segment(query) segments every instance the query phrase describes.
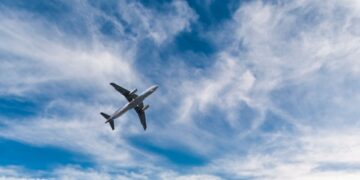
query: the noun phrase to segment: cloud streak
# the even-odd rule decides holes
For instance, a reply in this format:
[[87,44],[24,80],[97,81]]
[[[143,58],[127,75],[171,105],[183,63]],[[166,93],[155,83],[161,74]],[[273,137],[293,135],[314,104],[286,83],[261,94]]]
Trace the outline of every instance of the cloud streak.
[[[110,179],[114,178],[145,179],[151,178],[170,179],[218,179],[225,178],[276,179],[307,179],[345,177],[352,178],[359,176],[358,165],[358,128],[359,82],[360,35],[358,31],[360,22],[359,3],[351,0],[322,2],[304,0],[295,2],[274,2],[256,1],[241,4],[231,19],[222,22],[223,28],[210,28],[210,32],[200,30],[204,38],[217,44],[216,54],[207,57],[215,63],[199,68],[184,63],[184,56],[172,55],[173,63],[159,65],[165,75],[158,79],[147,78],[143,70],[136,67],[136,54],[144,41],[151,40],[154,49],[159,51],[176,39],[179,33],[192,31],[191,25],[199,21],[198,17],[184,0],[162,5],[164,11],[138,3],[120,1],[111,6],[85,1],[76,1],[71,12],[85,22],[85,29],[91,35],[75,37],[65,32],[61,27],[41,18],[29,16],[29,12],[3,11],[0,16],[0,38],[1,72],[6,72],[6,76],[1,76],[0,96],[30,96],[39,97],[44,91],[49,98],[41,115],[22,121],[1,117],[0,137],[40,146],[50,145],[89,155],[96,165],[94,169],[63,167],[53,170],[52,175],[60,178],[74,177]],[[132,120],[136,117],[130,113],[116,123],[117,131],[111,134],[108,127],[99,127],[98,109],[111,112],[120,105],[113,100],[120,98],[107,84],[111,80],[120,80],[125,86],[143,88],[154,81],[161,82],[160,94],[152,100],[152,112],[148,113],[152,128],[143,135]],[[205,165],[181,168],[160,153],[156,154],[149,149],[134,146],[133,137],[141,139],[149,147],[155,146],[169,151],[178,148],[206,160]],[[114,164],[122,170],[112,173],[110,168]],[[146,172],[128,171],[129,168],[146,169]],[[64,116],[53,112],[60,109],[65,112]],[[5,170],[10,176],[14,170]],[[79,100],[78,94],[85,96]]]

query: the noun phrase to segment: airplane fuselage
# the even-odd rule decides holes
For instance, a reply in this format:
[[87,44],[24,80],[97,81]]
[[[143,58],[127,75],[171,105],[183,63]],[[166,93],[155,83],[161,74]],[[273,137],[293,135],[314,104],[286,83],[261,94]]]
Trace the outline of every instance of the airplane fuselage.
[[159,87],[157,86],[152,86],[142,93],[137,97],[130,102],[129,102],[126,104],[121,108],[114,112],[106,122],[112,121],[113,120],[119,117],[129,110],[134,108],[138,106],[149,96]]

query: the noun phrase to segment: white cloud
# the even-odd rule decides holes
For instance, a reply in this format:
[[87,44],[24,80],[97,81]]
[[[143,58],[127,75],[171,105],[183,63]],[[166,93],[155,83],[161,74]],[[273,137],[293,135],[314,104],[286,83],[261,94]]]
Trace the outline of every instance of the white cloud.
[[[193,175],[180,174],[176,172],[167,169],[155,168],[143,169],[139,171],[123,171],[118,172],[114,171],[115,173],[103,171],[104,170],[86,169],[81,169],[73,167],[60,167],[53,172],[55,178],[64,179],[125,179],[134,179],[138,180],[153,179],[164,179],[164,180],[168,179],[183,180],[183,179],[198,180],[202,179],[217,180],[222,179],[216,176],[205,174],[191,174]],[[148,170],[151,169],[151,171]]]
[[[196,130],[195,134],[189,142],[190,146],[195,146],[199,142],[209,142],[218,147],[247,146],[246,138],[259,136],[266,141],[259,141],[260,149],[249,146],[247,151],[249,155],[232,155],[222,163],[214,163],[214,167],[220,171],[241,177],[252,176],[266,179],[270,178],[279,179],[298,178],[303,179],[334,177],[346,176],[350,178],[357,177],[359,172],[347,173],[343,171],[318,172],[314,170],[320,162],[333,162],[337,159],[342,159],[341,163],[359,163],[356,158],[349,158],[357,156],[357,150],[355,137],[359,128],[357,107],[360,105],[356,93],[360,88],[358,79],[359,75],[360,37],[356,32],[357,22],[359,18],[358,3],[354,1],[329,1],[325,3],[321,1],[304,1],[293,2],[267,3],[260,1],[250,2],[239,8],[231,21],[227,22],[227,26],[211,37],[214,42],[224,45],[213,66],[200,73],[190,77],[179,86],[185,97],[178,110],[179,117],[178,122],[193,126]],[[228,139],[201,126],[201,121],[209,121],[201,117],[212,112],[214,107],[227,114],[222,120],[227,122],[236,130],[249,120],[240,117],[238,105],[245,103],[257,112],[257,117],[251,119],[252,128],[246,132],[235,131],[232,139]],[[266,114],[269,110],[295,127],[295,132],[280,131],[265,133],[258,129],[266,120]],[[204,130],[213,138],[209,141],[200,135]],[[317,131],[322,131],[323,135],[313,134]],[[283,137],[289,143],[279,142]],[[341,128],[342,131],[334,131],[335,127]],[[273,96],[279,92],[282,96]],[[295,158],[300,162],[291,162]],[[211,149],[211,144],[204,147]],[[239,150],[235,148],[231,154]],[[215,172],[211,168],[207,172]],[[340,139],[351,144],[343,143]],[[273,137],[274,141],[267,141]],[[216,148],[207,153],[214,152]],[[343,136],[343,131],[348,133]],[[297,146],[300,150],[294,150]],[[347,150],[341,148],[345,146]]]
[[[121,1],[115,8],[133,29],[135,35],[131,34],[126,38],[121,37],[117,42],[108,41],[99,30],[101,25],[95,20],[101,17],[115,25],[117,31],[123,35],[129,35],[124,32],[125,25],[86,1],[67,2],[73,8],[71,12],[76,23],[76,17],[85,24],[84,28],[90,32],[89,36],[75,36],[65,31],[60,27],[61,22],[54,23],[28,12],[1,7],[0,20],[0,72],[0,96],[18,96],[31,98],[39,94],[50,99],[44,106],[44,112],[39,112],[39,116],[29,118],[25,120],[17,118],[11,119],[1,117],[1,137],[39,146],[54,146],[81,153],[105,167],[116,162],[116,167],[132,167],[147,166],[152,162],[134,163],[137,155],[146,153],[146,158],[158,159],[157,157],[134,148],[125,142],[124,135],[136,134],[144,131],[138,128],[138,124],[130,123],[127,117],[132,115],[125,115],[122,121],[116,122],[116,132],[110,132],[110,128],[102,122],[103,118],[99,115],[99,111],[112,112],[120,105],[113,100],[123,98],[107,84],[112,81],[118,82],[127,87],[137,87],[142,88],[147,86],[149,79],[144,79],[134,66],[134,54],[140,41],[148,38],[160,45],[172,39],[178,32],[190,30],[189,23],[196,18],[192,11],[184,1],[178,1],[168,4],[168,11],[161,13],[143,6],[139,3]],[[89,94],[87,102],[77,99],[68,98],[66,93],[74,89],[84,90],[84,94]],[[90,172],[92,178],[109,176]],[[65,114],[57,113],[53,114],[54,110],[61,109]],[[81,176],[88,174],[73,172]],[[71,173],[72,170],[65,169],[64,171]]]
[[[99,85],[104,84],[111,79],[119,79],[122,77],[127,77],[127,83],[134,81],[139,81],[135,71],[131,64],[131,55],[120,49],[110,49],[103,46],[100,42],[82,41],[79,39],[65,39],[63,34],[59,34],[54,27],[48,25],[37,19],[29,19],[23,20],[25,15],[18,17],[13,17],[13,15],[2,14],[0,20],[1,26],[0,31],[1,41],[0,46],[1,50],[4,55],[1,59],[2,62],[1,71],[7,75],[2,77],[2,94],[11,94],[22,93],[23,91],[37,89],[39,85],[47,83],[56,82],[82,83],[87,84],[91,83]],[[115,50],[120,52],[118,55]]]
[[[165,4],[165,7],[163,11],[157,11],[157,10],[145,7],[141,3],[134,1],[119,1],[115,3],[115,12],[119,14],[120,17],[114,16],[109,13],[101,11],[86,3],[81,3],[80,7],[84,6],[85,7],[91,9],[95,16],[98,15],[110,22],[116,27],[116,31],[125,39],[129,39],[136,44],[141,40],[147,38],[151,38],[158,46],[170,40],[178,33],[182,31],[190,31],[190,23],[197,19],[196,15],[185,1],[176,1]],[[131,32],[127,34],[126,29],[129,28]],[[101,2],[92,3],[97,4],[101,7]]]
[[[358,166],[356,166],[360,161],[357,157],[360,150],[357,130],[347,130],[347,132],[340,130],[332,132],[326,130],[321,132],[312,132],[303,136],[295,137],[292,140],[279,138],[273,143],[279,145],[283,148],[278,149],[274,152],[254,151],[245,156],[230,155],[222,159],[216,160],[203,171],[215,173],[213,172],[223,173],[237,177],[251,177],[263,179],[308,179],[325,178],[336,179],[343,176],[352,179],[360,176]],[[335,168],[331,169],[320,169],[323,164],[336,164]],[[349,169],[353,164],[356,168]]]
[[[235,112],[239,103],[245,102],[253,108],[261,112],[278,109],[270,97],[274,91],[296,86],[300,88],[313,88],[315,96],[330,91],[325,89],[317,91],[316,84],[324,85],[329,81],[324,81],[327,75],[330,81],[340,85],[335,91],[342,91],[346,88],[342,82],[348,79],[356,78],[358,74],[357,70],[360,65],[356,60],[360,55],[360,37],[348,30],[355,25],[350,23],[359,18],[356,5],[352,6],[341,2],[330,1],[324,6],[318,1],[303,1],[274,4],[257,1],[243,5],[235,14],[232,21],[228,22],[226,28],[218,32],[219,36],[209,37],[222,44],[227,44],[219,54],[215,64],[199,75],[193,76],[179,86],[185,97],[179,110],[180,120],[190,120],[193,113],[197,112],[207,113],[214,106],[221,109],[225,112]],[[290,114],[280,114],[287,109],[279,109],[277,113],[283,116],[293,116]],[[219,39],[225,36],[229,38]],[[308,101],[316,101],[314,98]],[[354,83],[353,87],[359,86]],[[334,15],[336,12],[339,16]],[[333,96],[334,99],[339,97]]]
[[[213,173],[229,175],[229,177],[256,177],[262,179],[321,179],[343,177],[351,179],[359,176],[358,171],[330,170],[325,171],[317,168],[324,163],[347,164],[356,164],[360,162],[357,136],[359,128],[358,117],[359,98],[356,94],[360,87],[358,79],[360,70],[360,39],[359,32],[360,6],[356,0],[338,1],[317,1],[303,0],[294,2],[265,3],[260,0],[243,4],[219,32],[208,33],[206,37],[222,46],[213,65],[202,70],[195,69],[182,64],[178,67],[172,67],[166,73],[175,71],[179,76],[165,76],[162,88],[170,91],[155,105],[157,109],[169,108],[169,116],[176,118],[168,120],[166,125],[154,122],[152,128],[147,132],[159,146],[172,147],[175,140],[183,148],[211,159],[210,164],[191,170],[192,174],[182,176],[177,172],[167,172],[160,175],[164,179],[219,179]],[[182,0],[167,5],[172,10],[163,14],[147,8],[138,3],[131,3],[120,2],[119,9],[124,19],[133,29],[135,35],[124,39],[124,43],[118,43],[112,47],[103,42],[92,16],[100,16],[114,23],[120,34],[124,35],[124,26],[109,16],[82,1],[77,5],[91,11],[89,23],[95,37],[90,39],[68,39],[54,27],[50,27],[39,19],[24,20],[16,15],[3,13],[0,18],[0,51],[17,56],[2,56],[0,71],[8,75],[1,78],[0,94],[15,94],[26,95],[30,92],[39,91],[39,85],[51,82],[81,83],[94,84],[97,100],[106,101],[116,96],[107,86],[109,79],[122,79],[124,84],[134,87],[144,81],[133,66],[133,58],[137,43],[143,39],[150,38],[158,45],[168,42],[179,32],[188,30],[190,22],[195,20],[196,16]],[[8,120],[1,120],[8,126],[0,131],[0,136],[38,145],[53,145],[89,154],[100,163],[108,163],[114,161],[138,167],[134,154],[145,154],[149,159],[157,161],[158,157],[134,148],[124,142],[122,136],[127,133],[137,133],[140,129],[133,129],[127,118],[118,121],[117,132],[113,134],[108,132],[108,127],[98,128],[101,118],[92,113],[102,109],[112,111],[116,105],[106,107],[101,104],[87,104],[57,100],[47,106],[50,109],[55,106],[75,108],[71,112],[79,111],[79,115],[70,118],[52,117],[45,117],[20,123]],[[269,110],[295,128],[297,131],[286,131],[262,132],[259,128],[265,123]],[[101,172],[94,170],[85,171],[72,168],[64,168],[56,171],[61,178],[84,177],[112,178],[107,171]],[[207,127],[206,115],[211,113],[215,108],[225,115],[217,120],[230,125],[226,132],[215,131],[216,127]],[[242,104],[246,104],[254,113],[254,117],[241,117]],[[143,180],[162,169],[150,168],[150,172],[130,177]],[[153,163],[144,161],[143,167],[151,167]],[[341,131],[333,129],[341,126]],[[178,103],[178,97],[184,98]],[[280,96],[273,96],[279,92]]]
[[0,179],[11,179],[8,177],[11,177],[15,179],[15,177],[19,177],[20,176],[18,172],[21,171],[21,168],[17,167],[1,167],[0,170]]
[[183,180],[200,180],[204,179],[211,180],[218,180],[223,179],[217,176],[204,174],[182,175],[179,175],[172,172],[167,172],[169,173],[162,173],[160,177],[162,177],[159,179],[166,179]]
[[[119,22],[119,21],[96,8],[90,5],[85,1],[79,1],[69,5],[75,6],[73,15],[78,17],[79,21],[86,20],[85,27],[81,27],[91,31],[90,37],[86,38],[81,36],[77,37],[64,32],[55,24],[33,15],[29,13],[4,9],[0,16],[0,37],[2,40],[0,43],[0,49],[3,55],[1,58],[1,71],[7,75],[2,77],[2,86],[1,93],[18,94],[38,87],[37,85],[52,82],[66,81],[67,82],[86,84],[95,84],[100,87],[110,80],[115,80],[122,79],[122,84],[131,85],[139,84],[140,81],[147,81],[144,79],[140,80],[139,74],[133,66],[134,56],[138,43],[144,39],[149,38],[159,44],[172,38],[179,32],[185,30],[189,30],[189,23],[196,18],[194,14],[184,1],[169,4],[168,12],[160,13],[144,7],[139,3],[131,2],[124,2],[120,1],[116,9],[133,30],[133,34],[126,34],[123,29],[127,26]],[[95,20],[99,18],[103,18],[110,23],[114,24],[116,31],[121,34],[121,39],[115,42],[105,40],[100,30],[102,24]]]

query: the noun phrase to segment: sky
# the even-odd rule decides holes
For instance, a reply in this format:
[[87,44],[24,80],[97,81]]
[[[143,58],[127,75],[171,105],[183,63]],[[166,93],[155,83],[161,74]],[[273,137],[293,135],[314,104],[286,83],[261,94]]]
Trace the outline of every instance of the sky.
[[[89,0],[17,0],[1,0],[0,5],[0,179],[210,179],[360,179],[360,1],[356,0],[231,0],[227,1],[219,0],[118,0],[103,1]],[[126,103],[125,98],[110,86],[109,82],[114,82],[130,90],[137,89],[140,93],[155,83],[159,89],[144,102],[151,106],[146,111],[148,129],[143,131],[135,111],[130,111],[115,121],[115,132],[111,130],[99,112],[112,113]]]

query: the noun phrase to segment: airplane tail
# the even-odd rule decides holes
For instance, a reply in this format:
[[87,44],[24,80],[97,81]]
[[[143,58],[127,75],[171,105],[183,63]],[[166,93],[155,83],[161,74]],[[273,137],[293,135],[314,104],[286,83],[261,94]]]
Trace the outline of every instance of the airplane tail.
[[111,129],[114,130],[114,120],[109,120],[110,117],[111,116],[102,112],[100,114],[107,120],[106,123],[109,122]]

